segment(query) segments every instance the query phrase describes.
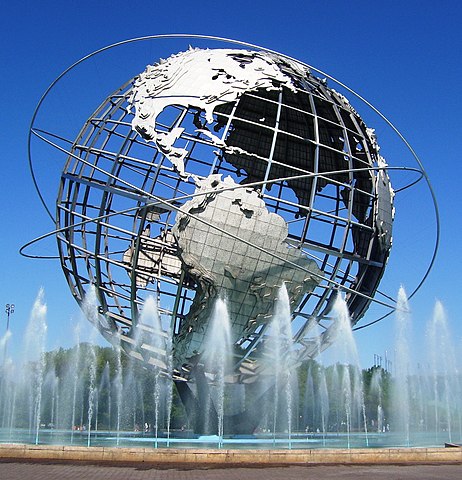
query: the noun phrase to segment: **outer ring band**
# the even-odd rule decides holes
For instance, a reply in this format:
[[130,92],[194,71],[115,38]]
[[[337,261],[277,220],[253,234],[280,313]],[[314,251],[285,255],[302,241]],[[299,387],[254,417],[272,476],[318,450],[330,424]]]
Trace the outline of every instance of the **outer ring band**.
[[[434,247],[430,262],[422,278],[418,284],[408,296],[409,300],[415,295],[427,279],[435,263],[440,243],[440,232],[441,228],[439,210],[435,193],[429,178],[419,157],[405,137],[390,120],[368,101],[355,91],[332,76],[317,68],[292,57],[261,46],[242,41],[222,37],[197,34],[179,34],[162,34],[131,38],[105,46],[90,53],[76,61],[59,75],[47,88],[39,100],[35,109],[29,126],[28,139],[28,163],[34,186],[41,202],[53,224],[55,220],[46,203],[41,193],[33,167],[31,146],[34,124],[40,109],[47,96],[56,84],[73,69],[88,59],[113,48],[136,42],[159,39],[196,39],[209,40],[232,44],[255,49],[275,54],[287,59],[298,63],[333,81],[349,92],[364,103],[381,118],[398,136],[405,145],[419,166],[430,192],[434,209],[436,229]],[[376,323],[390,315],[393,311],[373,321],[353,329],[358,330]],[[25,245],[20,252],[24,249]]]

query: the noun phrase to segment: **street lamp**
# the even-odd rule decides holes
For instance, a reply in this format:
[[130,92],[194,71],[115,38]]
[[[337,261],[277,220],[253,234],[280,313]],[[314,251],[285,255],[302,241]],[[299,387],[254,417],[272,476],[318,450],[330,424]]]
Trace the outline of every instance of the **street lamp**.
[[15,305],[13,304],[6,304],[5,311],[7,315],[7,327],[6,331],[8,332],[9,331],[9,327],[10,315],[14,313]]
[[7,315],[7,323],[6,334],[7,334],[5,339],[4,352],[3,365],[5,366],[6,365],[6,361],[8,344],[8,337],[9,327],[10,315],[14,313],[15,305],[13,304],[6,304],[5,309],[5,311]]

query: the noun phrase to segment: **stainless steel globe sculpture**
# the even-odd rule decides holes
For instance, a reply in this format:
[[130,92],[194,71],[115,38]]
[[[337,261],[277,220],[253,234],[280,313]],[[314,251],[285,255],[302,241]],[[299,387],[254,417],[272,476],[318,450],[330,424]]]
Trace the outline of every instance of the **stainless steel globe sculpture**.
[[[410,298],[420,289],[434,264],[439,244],[439,218],[435,195],[420,160],[402,134],[377,109],[344,84],[315,68],[276,52],[242,42],[202,35],[165,34],[131,39],[99,49],[74,63],[52,82],[38,103],[29,130],[29,162],[34,183],[47,213],[57,227],[22,247],[21,254],[34,258],[59,258],[73,295],[89,319],[112,344],[168,380],[172,379],[197,433],[220,431],[226,416],[227,432],[250,433],[281,387],[279,371],[290,372],[303,361],[314,357],[335,341],[338,326],[346,316],[342,305],[341,321],[335,317],[339,293],[344,296],[353,328],[363,328],[390,315],[397,302],[378,289],[391,250],[395,195],[424,180],[429,189],[435,213],[436,232],[434,249],[428,266]],[[168,48],[167,56],[140,73],[138,51],[122,60],[117,47],[168,40],[176,43],[181,39],[234,45],[228,49]],[[389,167],[380,153],[375,135],[340,91],[363,103],[376,113],[382,138],[382,126],[390,127],[406,151],[390,155],[402,164]],[[112,48],[118,50],[112,70],[96,65],[105,85],[126,82],[105,99],[88,119],[88,114],[110,90],[100,93],[86,66]],[[212,361],[225,335],[215,327],[218,316],[229,317],[232,346],[231,361],[220,359],[220,367]],[[53,172],[59,173],[59,193],[50,200],[56,207],[54,215],[38,179],[37,160],[42,161],[47,185]],[[53,235],[57,238],[59,256],[30,255],[24,252],[28,246]],[[210,402],[224,406],[224,384],[229,396],[247,400],[231,402],[238,410],[209,416]],[[357,324],[372,303],[388,308],[385,314]],[[66,96],[61,90],[63,77],[80,67],[78,90],[72,80]],[[280,313],[292,325],[273,326]],[[126,81],[132,60],[136,77]],[[57,160],[61,167],[50,169],[49,160]],[[397,228],[404,221],[402,204]],[[403,240],[413,248],[416,238]],[[410,154],[417,167],[404,160]],[[388,174],[394,171],[393,178],[394,192]],[[122,72],[119,82],[111,75]]]
[[93,284],[99,304],[99,313],[93,320],[109,342],[120,342],[124,351],[166,372],[169,368],[166,327],[157,329],[140,322],[140,313],[147,296],[156,298],[161,318],[170,320],[173,334],[173,378],[188,382],[203,353],[203,343],[215,298],[225,297],[228,303],[234,348],[232,382],[251,383],[258,377],[265,336],[280,286],[286,285],[292,310],[296,363],[314,356],[331,342],[333,323],[330,309],[339,289],[345,293],[353,325],[365,314],[382,277],[392,244],[393,191],[373,132],[345,98],[301,64],[271,52],[236,49],[190,49],[158,62],[108,96],[86,122],[70,149],[62,174],[56,209],[57,238],[62,267],[74,297],[81,305]]

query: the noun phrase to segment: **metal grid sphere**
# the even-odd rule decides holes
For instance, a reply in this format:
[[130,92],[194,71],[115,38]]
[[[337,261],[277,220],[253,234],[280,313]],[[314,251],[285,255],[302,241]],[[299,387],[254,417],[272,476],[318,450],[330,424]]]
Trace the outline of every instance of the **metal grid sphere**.
[[[173,99],[157,118],[156,131],[167,133],[182,128],[174,145],[187,151],[184,161],[185,175],[168,160],[168,156],[143,132],[133,130],[134,112],[131,103],[136,77],[107,97],[85,124],[72,146],[61,180],[56,216],[61,263],[74,297],[82,304],[91,284],[95,287],[100,306],[99,328],[112,343],[119,332],[123,348],[134,356],[161,367],[166,365],[165,352],[134,343],[137,328],[149,329],[139,323],[140,310],[147,297],[152,294],[158,301],[160,315],[164,322],[172,322],[176,375],[187,379],[187,365],[200,350],[185,346],[192,330],[204,331],[204,327],[191,312],[197,307],[197,290],[203,288],[183,257],[173,230],[185,203],[197,197],[197,179],[230,177],[234,183],[229,189],[253,192],[263,201],[267,211],[281,217],[287,225],[286,247],[315,262],[321,274],[311,271],[316,278],[312,291],[299,295],[292,307],[298,361],[312,356],[329,344],[332,322],[329,315],[334,297],[339,289],[344,290],[353,325],[364,315],[380,282],[390,250],[393,212],[393,192],[374,135],[346,99],[302,66],[273,54],[272,59],[294,83],[291,89],[274,81],[274,89],[256,88],[245,92],[235,101],[222,103],[213,110],[213,123],[208,122],[204,110],[191,106],[176,105]],[[258,362],[259,349],[265,334],[266,322],[261,319],[244,325],[234,325],[235,370],[245,382],[245,368]],[[233,233],[212,222],[208,227],[209,233],[218,230],[223,242],[239,240],[239,231]],[[260,243],[244,240],[247,249],[265,250]],[[223,144],[217,149],[217,137]]]

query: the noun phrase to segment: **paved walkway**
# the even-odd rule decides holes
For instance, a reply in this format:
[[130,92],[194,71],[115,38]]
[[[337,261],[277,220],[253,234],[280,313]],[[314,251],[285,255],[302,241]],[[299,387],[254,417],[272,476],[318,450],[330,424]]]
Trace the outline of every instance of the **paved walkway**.
[[325,465],[266,467],[199,467],[187,467],[179,465],[157,466],[150,464],[136,464],[115,466],[92,464],[34,462],[0,459],[0,480],[23,480],[27,479],[42,480],[65,480],[69,479],[90,480],[95,479],[102,480],[106,479],[113,480],[175,480],[179,479],[196,480],[240,480],[248,478],[254,480],[274,480],[333,479],[338,480],[347,479],[390,480],[397,479],[434,480],[438,479],[451,480],[462,480],[462,464],[416,465]]

